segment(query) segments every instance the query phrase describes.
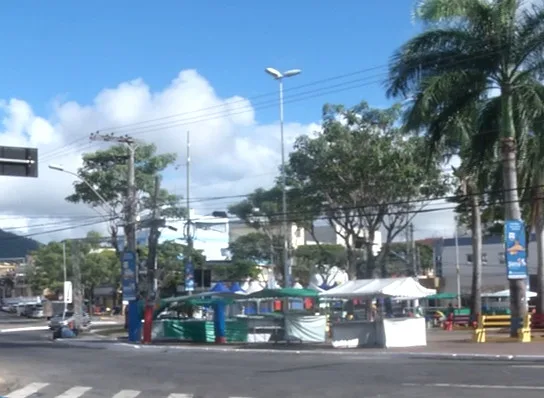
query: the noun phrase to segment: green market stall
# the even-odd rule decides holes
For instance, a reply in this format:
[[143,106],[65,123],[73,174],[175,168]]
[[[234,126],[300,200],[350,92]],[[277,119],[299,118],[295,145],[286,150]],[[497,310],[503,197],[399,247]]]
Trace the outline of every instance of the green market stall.
[[[190,341],[198,343],[211,343],[215,342],[215,338],[214,321],[206,319],[158,319],[154,321],[153,334],[153,339],[166,339],[186,341]],[[174,307],[179,306],[212,306],[219,301],[226,304],[233,304],[232,298],[207,298],[188,296],[184,296],[165,300],[161,309],[162,311],[169,305]],[[246,342],[248,333],[247,321],[236,319],[227,319],[225,332],[226,342]]]

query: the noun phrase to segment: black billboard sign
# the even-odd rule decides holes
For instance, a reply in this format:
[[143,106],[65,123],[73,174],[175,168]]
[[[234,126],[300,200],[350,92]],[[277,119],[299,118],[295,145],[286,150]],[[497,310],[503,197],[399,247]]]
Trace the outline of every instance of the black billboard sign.
[[38,177],[38,149],[36,148],[12,147],[0,146],[0,176],[27,177]]

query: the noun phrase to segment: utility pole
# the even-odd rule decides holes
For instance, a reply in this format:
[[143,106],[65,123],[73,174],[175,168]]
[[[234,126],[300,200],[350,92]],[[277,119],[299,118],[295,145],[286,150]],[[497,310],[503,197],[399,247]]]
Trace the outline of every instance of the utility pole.
[[152,335],[152,326],[154,305],[157,295],[157,252],[160,233],[159,228],[164,224],[164,220],[159,219],[159,215],[160,211],[158,203],[158,199],[160,191],[160,177],[158,174],[155,179],[154,193],[152,199],[152,217],[150,229],[150,233],[148,243],[147,272],[147,300],[144,315],[144,324],[143,343],[151,343]]
[[[190,149],[190,132],[187,130],[187,136],[186,149],[187,153],[186,158],[186,209],[187,213],[186,222],[185,233],[187,241],[187,251],[185,267],[185,289],[191,296],[194,289],[194,268],[192,260],[193,244],[193,231],[191,218],[190,197],[191,170],[190,168],[191,164]],[[201,273],[202,286],[203,285],[204,275],[204,269]]]
[[117,136],[112,133],[105,136],[98,132],[91,134],[90,139],[94,141],[102,141],[126,144],[129,152],[128,165],[127,188],[127,196],[124,208],[125,218],[124,233],[125,231],[125,253],[134,270],[130,270],[130,273],[134,273],[134,280],[132,284],[133,289],[131,300],[129,300],[129,340],[133,342],[140,342],[140,337],[141,325],[138,307],[139,292],[138,285],[138,265],[136,236],[137,212],[137,204],[135,180],[135,161],[136,141],[131,137],[127,135],[121,136]]
[[462,303],[461,296],[461,287],[460,268],[459,259],[460,255],[459,252],[458,233],[458,229],[459,223],[458,218],[456,215],[454,219],[455,221],[455,230],[454,234],[455,248],[456,270],[456,276],[457,298],[457,302],[458,308],[461,308]]
[[68,300],[67,293],[67,274],[66,253],[66,243],[64,240],[62,244],[63,256],[63,296],[64,306],[63,315],[62,319],[64,320],[66,315],[67,309]]
[[80,261],[81,257],[80,248],[79,242],[77,240],[72,242],[71,248],[72,250],[71,256],[72,260],[72,269],[74,281],[73,296],[73,303],[74,319],[75,323],[74,327],[77,332],[79,332],[81,328],[82,324],[83,300],[83,296],[81,286],[81,282]]
[[410,235],[411,255],[411,259],[413,275],[416,276],[418,271],[417,266],[417,258],[416,243],[414,237],[414,226],[412,222],[409,227]]

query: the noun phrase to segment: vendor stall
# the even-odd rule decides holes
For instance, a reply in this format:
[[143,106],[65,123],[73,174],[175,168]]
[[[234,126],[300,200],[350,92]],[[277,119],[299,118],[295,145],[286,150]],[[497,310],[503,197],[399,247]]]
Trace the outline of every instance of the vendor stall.
[[285,311],[278,312],[267,316],[252,316],[248,318],[248,341],[253,342],[275,340],[283,338],[298,340],[304,342],[324,342],[326,338],[326,315],[317,315],[307,310],[301,309],[293,310],[293,299],[297,299],[303,303],[305,298],[317,299],[318,294],[315,290],[296,288],[284,288],[282,289],[264,289],[258,292],[252,293],[246,296],[247,299],[257,299],[261,300],[274,299],[283,301],[282,307]]
[[[377,308],[370,312],[366,319],[339,320],[331,323],[332,335],[332,343],[334,347],[361,347],[365,346],[400,347],[426,346],[426,325],[425,318],[416,312],[411,318],[405,315],[397,317],[386,313],[383,308]],[[362,299],[371,300],[377,298],[382,298],[411,301],[416,301],[412,307],[417,309],[418,305],[417,300],[436,293],[435,290],[425,288],[413,278],[388,278],[384,279],[353,280],[325,292],[321,292],[319,296],[324,298],[339,299]]]

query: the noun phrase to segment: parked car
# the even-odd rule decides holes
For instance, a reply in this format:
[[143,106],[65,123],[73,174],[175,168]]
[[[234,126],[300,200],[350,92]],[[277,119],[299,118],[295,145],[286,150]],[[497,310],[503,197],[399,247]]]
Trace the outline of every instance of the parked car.
[[[68,311],[64,314],[64,318],[62,313],[56,315],[51,318],[48,325],[50,330],[60,329],[62,326],[66,326],[75,321],[75,316],[72,311]],[[83,327],[86,328],[90,327],[91,323],[90,316],[85,311],[82,315],[81,323]]]
[[28,317],[36,319],[39,319],[44,318],[44,313],[43,306],[41,305],[35,305],[28,313]]

